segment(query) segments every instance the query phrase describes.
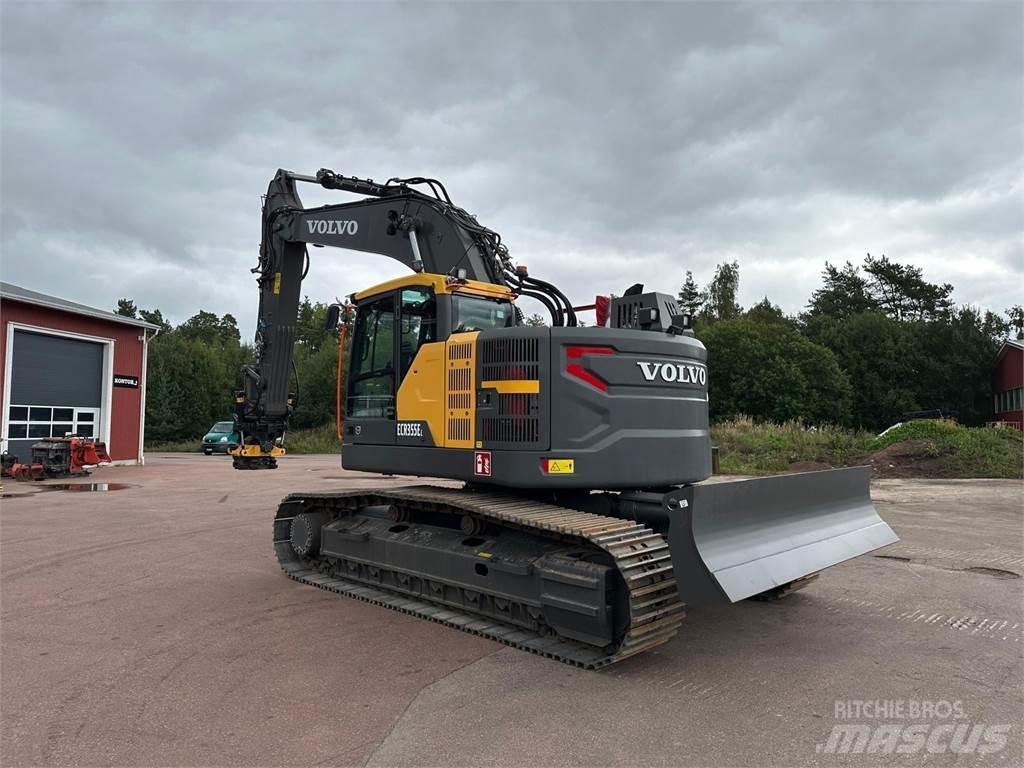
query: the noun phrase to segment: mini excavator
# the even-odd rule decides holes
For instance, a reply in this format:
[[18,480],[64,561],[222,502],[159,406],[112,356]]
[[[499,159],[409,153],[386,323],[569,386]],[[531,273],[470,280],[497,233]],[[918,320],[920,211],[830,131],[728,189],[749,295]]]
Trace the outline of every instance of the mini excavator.
[[[242,440],[232,458],[238,470],[273,469],[284,452],[289,419],[299,404],[292,373],[300,288],[310,266],[309,245],[389,256],[411,268],[408,275],[353,294],[354,321],[339,354],[339,431],[342,465],[347,469],[462,481],[462,488],[430,484],[290,493],[279,505],[273,525],[273,545],[284,574],[303,583],[421,617],[584,668],[600,668],[663,644],[679,632],[686,604],[731,603],[750,598],[775,599],[807,585],[824,569],[898,540],[870,502],[868,466],[725,482],[703,482],[711,476],[707,352],[691,330],[691,320],[671,296],[634,286],[609,301],[604,325],[582,327],[566,294],[512,261],[502,238],[452,201],[442,183],[425,177],[394,178],[382,184],[322,169],[314,176],[278,170],[265,195],[257,279],[260,295],[254,362],[243,369],[234,415]],[[297,192],[299,182],[357,195],[354,201],[304,209]],[[527,326],[515,302],[524,295],[541,303],[550,315],[550,326]],[[331,305],[328,323],[336,327],[343,307]]]

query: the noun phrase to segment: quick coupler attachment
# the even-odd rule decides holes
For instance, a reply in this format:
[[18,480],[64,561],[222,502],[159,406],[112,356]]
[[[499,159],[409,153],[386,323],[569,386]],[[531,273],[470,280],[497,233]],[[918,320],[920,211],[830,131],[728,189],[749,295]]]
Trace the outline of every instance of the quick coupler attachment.
[[269,451],[259,444],[239,445],[228,452],[232,455],[233,468],[245,470],[272,469],[277,469],[277,457],[285,455],[286,451],[282,446],[271,446]]

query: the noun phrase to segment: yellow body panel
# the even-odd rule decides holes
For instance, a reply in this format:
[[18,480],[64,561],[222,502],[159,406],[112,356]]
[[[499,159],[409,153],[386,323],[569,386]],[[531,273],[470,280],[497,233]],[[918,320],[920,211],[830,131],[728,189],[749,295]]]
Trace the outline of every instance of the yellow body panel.
[[436,294],[465,293],[492,298],[511,299],[512,291],[507,287],[473,280],[459,281],[452,281],[447,276],[425,273],[414,273],[382,283],[359,292],[355,294],[355,299],[360,302],[365,298],[405,287],[416,286],[424,286],[431,287]]
[[446,400],[444,446],[452,448],[473,448],[475,444],[475,417],[476,391],[475,372],[476,352],[478,332],[452,334],[445,343],[446,349]]
[[421,346],[399,388],[397,396],[397,419],[403,421],[426,421],[436,445],[444,446],[446,437],[446,393],[445,389],[446,373],[446,342],[433,342]]
[[540,384],[539,380],[493,380],[480,382],[480,389],[494,389],[500,394],[538,394],[540,391]]

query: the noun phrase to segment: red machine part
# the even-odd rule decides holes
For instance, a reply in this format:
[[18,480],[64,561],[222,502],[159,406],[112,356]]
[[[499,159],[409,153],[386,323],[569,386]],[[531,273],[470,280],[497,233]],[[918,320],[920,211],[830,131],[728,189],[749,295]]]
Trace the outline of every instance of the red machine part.
[[85,465],[95,465],[110,463],[111,459],[106,450],[105,443],[84,438],[72,437],[67,439],[71,441],[71,465],[69,469],[72,473],[83,472]]
[[[42,460],[47,460],[46,464],[36,461],[29,463],[15,462],[9,466],[9,474],[17,480],[43,480],[48,478],[88,474],[87,466],[94,466],[112,462],[103,442],[81,437],[63,437],[42,439],[36,446],[44,445],[44,449],[40,455]],[[62,451],[64,460],[58,463],[53,461],[53,453],[45,449],[45,444],[65,446],[66,450]]]

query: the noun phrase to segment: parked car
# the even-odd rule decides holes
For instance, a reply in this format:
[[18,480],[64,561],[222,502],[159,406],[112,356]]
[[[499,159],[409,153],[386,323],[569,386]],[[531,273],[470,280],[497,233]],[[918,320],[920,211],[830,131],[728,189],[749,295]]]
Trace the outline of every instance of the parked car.
[[202,450],[207,456],[216,453],[225,453],[230,449],[234,448],[240,443],[240,437],[232,421],[222,421],[214,424],[202,440]]

